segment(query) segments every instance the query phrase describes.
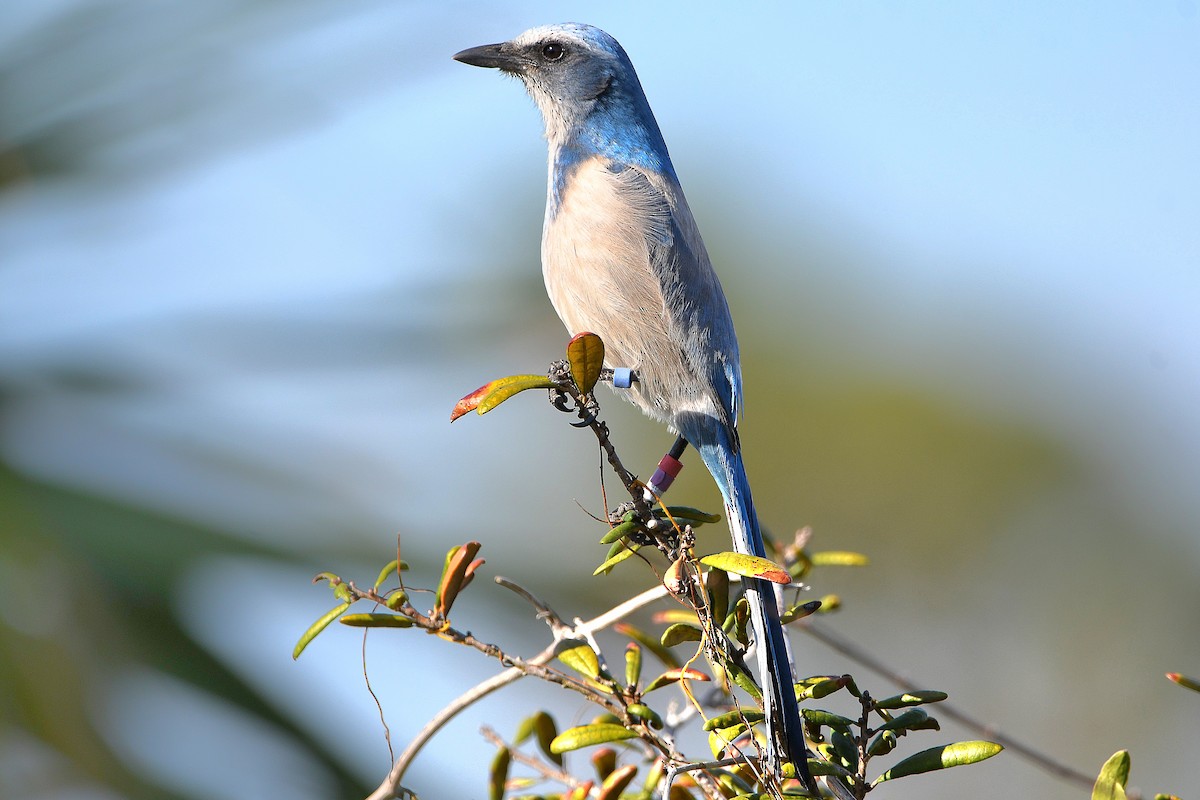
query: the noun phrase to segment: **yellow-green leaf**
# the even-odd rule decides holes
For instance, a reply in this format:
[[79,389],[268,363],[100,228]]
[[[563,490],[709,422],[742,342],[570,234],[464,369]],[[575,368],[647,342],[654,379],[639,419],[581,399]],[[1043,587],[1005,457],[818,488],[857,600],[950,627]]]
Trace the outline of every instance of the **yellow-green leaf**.
[[853,721],[845,717],[826,711],[817,709],[801,708],[800,711],[805,721],[812,726],[823,726],[840,730],[847,730],[854,724]]
[[626,520],[611,528],[600,541],[601,544],[612,544],[629,535],[641,528],[641,524],[635,520]]
[[722,552],[706,556],[699,560],[702,564],[746,577],[757,578],[780,584],[787,584],[791,582],[791,577],[787,570],[781,566],[765,558],[733,552]]
[[917,774],[979,762],[996,755],[1004,749],[1000,744],[984,741],[966,741],[928,749],[903,760],[875,779],[872,785],[876,785],[884,781]]
[[867,754],[872,757],[889,753],[896,747],[898,741],[896,735],[893,731],[885,731],[876,735],[868,747]]
[[590,795],[591,791],[594,786],[594,781],[588,780],[571,788],[569,792],[562,796],[563,800],[586,800]]
[[702,640],[703,636],[701,629],[692,624],[682,623],[676,623],[667,628],[661,636],[661,642],[664,647],[671,647],[686,642],[698,642]]
[[765,719],[765,713],[752,709],[729,711],[706,720],[703,726],[703,730],[708,731],[729,727],[739,723],[755,724]]
[[660,716],[654,710],[643,704],[634,703],[627,706],[627,711],[634,719],[648,723],[653,729],[660,730],[664,727]]
[[794,686],[798,699],[821,699],[845,687],[847,676],[814,676],[796,683]]
[[548,389],[555,388],[555,384],[548,377],[541,375],[517,375],[494,380],[488,386],[488,390],[478,402],[477,413],[481,415],[486,413],[517,394],[530,389]]
[[310,626],[302,635],[293,649],[293,660],[297,659],[312,640],[350,607],[351,602],[345,602],[329,610]]
[[641,549],[642,545],[638,544],[630,544],[623,541],[618,541],[614,544],[614,548],[619,548],[616,553],[607,558],[593,573],[594,576],[607,573],[613,569],[616,565],[633,556],[637,551]]
[[636,733],[619,724],[599,723],[571,728],[558,735],[550,744],[550,751],[555,754],[559,754],[589,746],[636,737]]
[[853,777],[853,773],[841,766],[831,761],[820,759],[808,759],[808,763],[809,771],[812,776],[828,776],[832,775],[847,778]]
[[600,672],[598,656],[588,643],[584,642],[557,653],[558,659],[571,668],[588,678],[594,679],[599,677]]
[[708,741],[713,758],[719,758],[726,748],[746,732],[748,728],[745,723],[738,722],[730,726],[715,729],[709,732]]
[[573,380],[582,394],[586,395],[591,393],[600,376],[604,359],[604,344],[598,335],[588,332],[582,332],[573,337],[567,347],[566,353]]
[[918,708],[913,708],[897,716],[878,728],[881,731],[889,730],[896,731],[919,730],[931,729],[940,730],[938,723],[923,710]]
[[383,584],[392,573],[395,572],[398,564],[398,560],[393,560],[386,565],[380,572],[378,578],[374,584],[374,588],[377,592]]
[[869,564],[869,558],[864,554],[848,551],[822,551],[811,554],[810,561],[815,566],[865,566]]
[[762,693],[760,688],[755,682],[754,678],[746,671],[741,667],[732,661],[726,661],[723,666],[729,678],[736,685],[746,691],[749,695],[757,700],[762,700]]
[[632,689],[636,686],[640,679],[642,662],[641,653],[641,648],[636,642],[631,642],[626,646],[625,655],[626,667],[625,671],[626,685]]
[[489,800],[503,800],[511,762],[511,753],[508,747],[501,747],[498,751],[492,762],[489,775]]
[[720,514],[716,513],[711,513],[689,506],[668,506],[664,508],[666,513],[670,518],[682,519],[687,521],[695,526],[699,524],[719,522],[722,518]]
[[1124,789],[1128,781],[1131,763],[1128,751],[1120,750],[1109,758],[1103,766],[1095,784],[1091,796],[1093,800],[1126,800],[1126,793]]
[[876,701],[875,707],[888,710],[934,702],[938,702],[947,699],[948,695],[944,692],[936,691],[915,691],[904,693]]
[[413,626],[413,620],[401,614],[381,613],[361,613],[344,615],[338,622],[351,627],[376,628],[408,628]]
[[514,736],[513,743],[519,745],[535,735],[542,750],[559,764],[563,763],[561,756],[550,754],[549,745],[557,734],[555,723],[548,713],[544,711],[540,711],[526,718],[520,723]]
[[785,625],[808,616],[815,612],[821,608],[821,600],[813,600],[793,606],[779,616],[781,623]]

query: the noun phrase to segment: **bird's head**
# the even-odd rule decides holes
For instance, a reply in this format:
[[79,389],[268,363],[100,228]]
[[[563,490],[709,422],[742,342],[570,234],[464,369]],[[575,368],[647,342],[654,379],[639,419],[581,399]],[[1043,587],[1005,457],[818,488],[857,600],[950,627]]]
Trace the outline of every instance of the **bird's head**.
[[470,48],[455,54],[455,60],[474,66],[496,68],[520,78],[544,115],[548,139],[561,141],[584,123],[603,97],[633,114],[649,111],[632,63],[619,43],[607,33],[590,25],[567,23],[533,28],[506,42]]

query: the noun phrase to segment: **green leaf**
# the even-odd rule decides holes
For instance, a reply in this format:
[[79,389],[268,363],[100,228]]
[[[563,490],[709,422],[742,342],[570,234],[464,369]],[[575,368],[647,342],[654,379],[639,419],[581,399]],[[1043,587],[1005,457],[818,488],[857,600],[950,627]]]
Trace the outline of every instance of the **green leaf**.
[[713,758],[719,758],[721,753],[748,730],[746,723],[738,722],[730,726],[713,729],[709,734],[708,741]]
[[845,687],[847,676],[814,676],[794,684],[798,700],[811,699],[821,699]]
[[874,702],[876,708],[889,710],[928,703],[938,702],[947,699],[948,695],[944,692],[936,691],[915,691],[907,692]]
[[813,600],[793,606],[780,615],[780,622],[785,625],[813,614],[821,608],[821,600]]
[[787,584],[791,582],[791,576],[783,567],[765,558],[732,552],[723,552],[705,556],[699,560],[702,564],[746,577],[757,578],[780,584]]
[[335,620],[344,614],[351,604],[350,602],[345,602],[329,610],[310,626],[302,635],[295,646],[292,654],[293,660],[297,659],[312,640]]
[[826,711],[817,709],[802,708],[800,711],[806,722],[813,726],[819,727],[824,726],[833,729],[844,730],[848,730],[855,722],[843,716]]
[[928,749],[903,760],[874,780],[872,786],[887,780],[979,762],[996,755],[1004,749],[1000,744],[984,741],[966,741]]
[[557,653],[557,658],[571,668],[588,678],[595,679],[601,674],[597,655],[588,643],[584,642]]
[[408,628],[413,626],[414,621],[404,615],[388,613],[361,613],[344,615],[338,622],[351,627],[374,628]]
[[550,752],[557,755],[570,751],[593,745],[637,737],[636,733],[619,724],[599,723],[570,728],[554,738],[550,745]]
[[638,544],[629,544],[623,541],[617,541],[613,546],[616,552],[608,557],[601,565],[594,570],[593,576],[608,573],[618,564],[634,555],[637,551],[641,549],[642,545]]
[[660,731],[664,726],[661,718],[654,710],[643,704],[634,703],[627,706],[628,713],[635,719],[645,722],[655,729]]
[[666,513],[670,518],[682,519],[687,521],[695,526],[705,523],[714,523],[719,522],[722,518],[720,514],[706,512],[696,508],[687,506],[668,506],[664,508]]
[[832,729],[829,739],[834,751],[843,764],[848,767],[856,764],[858,760],[857,741],[848,730]]
[[376,581],[373,587],[377,592],[387,579],[396,569],[398,562],[397,560],[393,560],[386,565],[380,572]]
[[815,566],[865,566],[869,564],[869,558],[865,555],[860,553],[847,551],[822,551],[811,554],[810,561]]
[[591,393],[600,376],[604,359],[604,343],[598,335],[588,332],[583,332],[574,336],[567,345],[566,353],[573,381],[581,393],[586,395]]
[[867,751],[868,755],[872,757],[889,753],[896,747],[898,740],[894,732],[890,731],[884,731],[875,736],[869,745]]
[[522,720],[514,736],[513,744],[520,745],[535,735],[542,750],[558,764],[562,764],[561,756],[549,753],[549,745],[557,734],[555,723],[548,713],[540,711]]
[[734,684],[746,691],[749,695],[757,700],[762,700],[762,692],[752,676],[741,667],[732,661],[728,661],[724,665],[727,674]]
[[703,730],[710,731],[722,728],[730,727],[739,723],[754,724],[760,722],[765,719],[765,714],[760,711],[751,709],[743,710],[736,709],[713,717],[705,721]]
[[503,800],[511,762],[511,753],[508,747],[501,747],[498,751],[491,764],[489,776],[489,800]]
[[551,716],[543,711],[533,716],[534,728],[540,748],[549,758],[559,765],[563,765],[563,759],[561,753],[553,752],[552,745],[557,736],[557,728]]
[[744,646],[748,646],[748,639],[747,626],[749,622],[749,604],[746,597],[742,596],[735,604],[732,611],[728,614],[722,626],[723,630]]
[[642,651],[640,646],[635,642],[631,642],[627,644],[625,652],[625,673],[626,685],[631,689],[635,688],[640,680],[642,663]]
[[612,544],[639,530],[643,526],[635,519],[633,520],[626,520],[611,528],[600,541],[600,544]]
[[1124,789],[1128,781],[1131,763],[1129,752],[1122,749],[1109,758],[1103,766],[1095,784],[1091,796],[1093,800],[1125,800],[1126,796]]
[[665,647],[672,647],[685,642],[698,642],[703,640],[703,631],[695,625],[684,623],[677,623],[668,627],[661,636],[661,644]]
[[923,710],[914,708],[903,713],[881,726],[878,730],[883,731],[895,731],[899,732],[917,730],[940,730],[939,724]]
[[854,777],[853,773],[841,766],[831,761],[820,759],[808,759],[808,765],[810,774],[814,776],[837,776],[850,779]]

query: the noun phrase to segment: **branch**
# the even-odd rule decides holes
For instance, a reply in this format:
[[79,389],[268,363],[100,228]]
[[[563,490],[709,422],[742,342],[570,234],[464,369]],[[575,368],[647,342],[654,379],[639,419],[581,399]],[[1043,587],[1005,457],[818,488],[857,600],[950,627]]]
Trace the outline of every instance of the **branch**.
[[[384,781],[365,800],[388,800],[398,796],[404,774],[415,758],[432,737],[461,711],[495,691],[529,674],[531,667],[543,667],[555,658],[560,639],[556,633],[556,640],[532,658],[522,661],[509,659],[513,666],[475,686],[454,700],[431,718],[396,760]],[[606,628],[637,610],[665,596],[667,592],[664,586],[658,585],[575,627],[574,632],[582,635]],[[543,608],[553,614],[550,609],[527,592],[520,590],[541,612]],[[510,589],[517,585],[503,578],[503,585]],[[483,650],[488,655],[504,654],[496,647],[494,652]],[[556,673],[549,673],[557,678],[563,678]],[[601,698],[605,703],[609,702],[607,698]]]
[[[1017,755],[1030,761],[1055,776],[1089,790],[1094,786],[1095,778],[1048,757],[1033,747],[998,731],[994,727],[972,717],[946,701],[938,703],[939,715],[954,720],[968,729],[992,739]],[[810,620],[806,625],[796,625],[809,635],[866,668],[880,675],[906,691],[918,690],[920,687],[856,645]]]
[[487,726],[482,726],[481,731],[482,736],[491,743],[499,747],[504,747],[508,749],[512,759],[529,767],[541,774],[544,779],[558,782],[573,788],[581,783],[568,773],[553,769],[546,763],[540,759],[532,757],[508,745],[496,731]]

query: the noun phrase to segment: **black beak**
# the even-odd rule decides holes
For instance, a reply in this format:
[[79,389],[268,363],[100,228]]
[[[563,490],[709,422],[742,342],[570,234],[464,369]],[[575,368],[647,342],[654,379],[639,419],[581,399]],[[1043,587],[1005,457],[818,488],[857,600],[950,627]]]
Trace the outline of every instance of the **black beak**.
[[499,69],[508,72],[520,72],[523,65],[522,59],[510,51],[505,44],[489,44],[462,50],[453,56],[454,60],[473,66]]

